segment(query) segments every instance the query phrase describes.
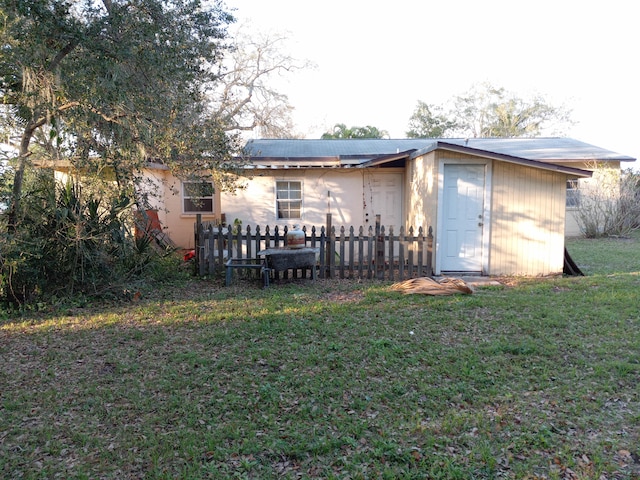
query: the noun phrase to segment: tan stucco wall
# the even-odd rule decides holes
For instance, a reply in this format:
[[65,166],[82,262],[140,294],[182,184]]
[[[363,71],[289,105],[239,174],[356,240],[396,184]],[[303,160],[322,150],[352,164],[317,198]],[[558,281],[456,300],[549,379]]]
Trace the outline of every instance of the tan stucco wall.
[[[332,213],[332,226],[341,227],[375,226],[375,214],[381,212],[386,205],[381,204],[381,200],[370,195],[371,183],[372,178],[387,174],[403,174],[401,169],[354,169],[350,170],[312,169],[285,169],[259,171],[246,182],[247,187],[232,194],[223,193],[221,199],[222,211],[226,216],[227,222],[231,223],[236,219],[241,220],[244,229],[248,225],[254,227],[258,225],[263,229],[267,224],[272,229],[277,225],[281,227],[297,224],[309,228],[314,225],[318,229],[326,223],[326,213]],[[277,220],[275,185],[276,180],[300,180],[303,184],[303,203],[301,220]],[[402,182],[396,195],[402,200]],[[383,218],[382,224],[388,224]],[[397,223],[402,222],[400,216]]]
[[[332,213],[332,224],[338,229],[343,226],[357,228],[375,226],[375,214],[384,212],[388,205],[380,198],[371,195],[373,179],[383,178],[387,175],[393,175],[399,178],[397,191],[398,205],[396,219],[382,218],[383,224],[388,225],[390,221],[398,224],[394,228],[398,229],[402,220],[403,177],[405,172],[401,169],[357,169],[352,170],[308,169],[273,170],[258,171],[256,175],[242,181],[247,187],[232,193],[220,193],[217,189],[214,201],[214,215],[203,215],[203,221],[220,219],[223,213],[229,225],[239,219],[244,229],[248,225],[254,228],[258,225],[263,229],[267,224],[271,228],[297,225],[310,227],[315,226],[318,230],[326,224],[326,213]],[[150,193],[150,202],[158,211],[158,217],[166,232],[176,244],[183,248],[194,248],[193,232],[196,215],[182,213],[181,182],[168,171],[159,168],[146,171],[145,190]],[[282,221],[276,219],[275,180],[301,180],[303,184],[303,211],[301,220]]]
[[[145,170],[145,180],[141,187],[143,191],[147,192],[150,204],[158,210],[158,216],[161,224],[168,235],[179,247],[187,249],[194,248],[194,226],[196,219],[196,214],[183,214],[181,187],[181,181],[165,169],[157,168]],[[212,221],[220,218],[220,194],[216,191],[214,198],[214,215],[202,215],[202,221]]]

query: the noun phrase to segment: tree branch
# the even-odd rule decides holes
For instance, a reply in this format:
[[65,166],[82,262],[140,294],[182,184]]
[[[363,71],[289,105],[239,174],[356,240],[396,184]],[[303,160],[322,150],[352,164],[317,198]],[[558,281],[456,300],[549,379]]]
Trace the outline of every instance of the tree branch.
[[49,65],[49,71],[54,71],[63,59],[73,51],[73,50],[80,42],[79,38],[75,38],[64,47],[54,58]]

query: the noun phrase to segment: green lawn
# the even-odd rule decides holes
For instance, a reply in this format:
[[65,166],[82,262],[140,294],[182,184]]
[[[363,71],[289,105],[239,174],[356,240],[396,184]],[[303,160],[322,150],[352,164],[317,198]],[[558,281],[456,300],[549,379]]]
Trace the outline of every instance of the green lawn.
[[480,288],[473,295],[444,297],[406,296],[389,290],[389,283],[340,281],[289,281],[262,291],[258,281],[225,288],[221,280],[204,280],[145,292],[140,301],[112,307],[74,307],[0,322],[0,478],[186,478],[268,478],[617,479],[640,479],[640,235],[629,239],[568,241],[569,252],[587,275],[579,278],[511,279],[506,285]]

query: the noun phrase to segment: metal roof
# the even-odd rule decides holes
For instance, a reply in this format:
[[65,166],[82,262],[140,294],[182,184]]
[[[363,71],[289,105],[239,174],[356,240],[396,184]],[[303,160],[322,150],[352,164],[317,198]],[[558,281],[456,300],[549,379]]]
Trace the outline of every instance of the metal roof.
[[329,167],[342,167],[355,166],[404,152],[415,151],[430,151],[446,145],[455,145],[472,150],[475,155],[484,153],[538,162],[631,161],[635,161],[634,158],[569,138],[481,138],[459,139],[443,138],[441,139],[337,139],[326,140],[320,139],[257,139],[248,141],[245,148],[246,155],[250,157],[255,166],[276,168]]
[[599,147],[569,138],[474,138],[469,140],[453,139],[441,139],[442,141],[471,147],[476,149],[523,158],[540,161],[573,162],[596,161],[633,161],[637,159]]
[[361,158],[373,157],[415,149],[421,149],[435,142],[433,139],[402,139],[398,140],[380,139],[345,139],[341,140],[301,139],[286,140],[282,139],[258,139],[248,141],[245,147],[245,152],[253,158],[262,158],[279,159],[288,158],[292,159],[301,158],[335,158],[348,157]]

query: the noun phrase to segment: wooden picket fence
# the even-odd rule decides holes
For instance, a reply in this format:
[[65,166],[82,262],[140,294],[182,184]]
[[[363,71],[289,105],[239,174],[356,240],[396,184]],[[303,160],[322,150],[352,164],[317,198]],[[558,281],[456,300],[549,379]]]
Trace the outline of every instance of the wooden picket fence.
[[[416,232],[412,227],[407,230],[403,228],[396,234],[391,226],[387,231],[380,223],[380,216],[376,215],[376,225],[368,228],[341,227],[337,229],[331,225],[331,215],[327,213],[327,224],[319,229],[314,226],[309,229],[303,227],[306,239],[305,247],[319,248],[316,270],[318,278],[346,278],[399,280],[432,275],[432,258],[433,238],[431,226],[426,235],[421,226]],[[286,246],[287,227],[280,229],[277,225],[272,231],[268,225],[262,230],[260,226],[241,228],[202,221],[198,216],[194,229],[196,274],[203,276],[224,271],[227,259],[256,259],[259,251],[268,248]],[[291,271],[294,278],[298,276],[298,271]],[[289,272],[282,272],[285,278],[289,276]],[[306,276],[306,271],[301,269],[302,276]]]

